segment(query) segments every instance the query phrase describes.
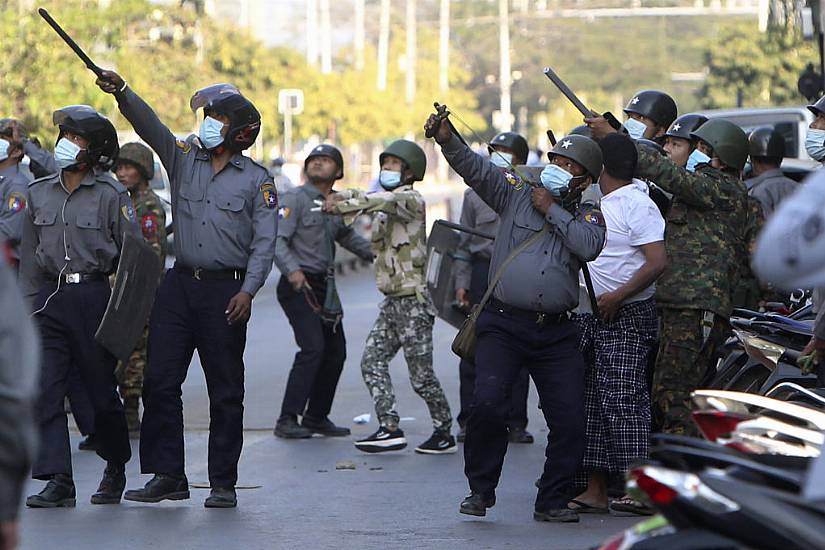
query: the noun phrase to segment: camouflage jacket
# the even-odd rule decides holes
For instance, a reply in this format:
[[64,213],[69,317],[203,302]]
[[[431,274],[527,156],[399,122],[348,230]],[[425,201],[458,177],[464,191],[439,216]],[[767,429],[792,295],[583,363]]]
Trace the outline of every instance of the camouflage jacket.
[[161,261],[161,265],[165,264],[167,251],[166,216],[160,197],[149,187],[129,193],[136,214],[136,218],[142,232],[144,239],[158,255]]
[[757,309],[759,301],[762,297],[762,291],[758,282],[750,267],[750,259],[755,247],[756,239],[764,224],[765,216],[761,201],[756,197],[748,195],[744,214],[733,218],[741,224],[735,231],[739,237],[737,251],[736,268],[737,272],[736,285],[734,289],[732,306],[753,309]]
[[668,265],[664,273],[657,282],[656,301],[662,306],[680,309],[698,309],[711,311],[723,317],[730,316],[732,295],[741,273],[738,265],[742,260],[742,240],[747,221],[747,193],[744,185],[734,177],[707,165],[700,166],[696,172],[689,172],[661,155],[639,147],[639,159],[636,176],[656,182],[664,190],[673,194],[673,202],[668,214],[665,237]]
[[336,205],[336,212],[345,215],[361,212],[373,213],[372,248],[376,258],[375,263],[377,286],[384,295],[392,297],[417,295],[422,301],[427,301],[427,291],[424,271],[427,257],[426,243],[425,204],[421,194],[409,185],[404,185],[391,192],[380,192],[368,194],[358,190],[346,191],[340,194],[346,199]]

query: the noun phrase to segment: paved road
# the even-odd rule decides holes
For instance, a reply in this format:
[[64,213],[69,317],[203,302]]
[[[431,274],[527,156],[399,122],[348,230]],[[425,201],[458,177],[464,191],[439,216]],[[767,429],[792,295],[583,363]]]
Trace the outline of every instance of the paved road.
[[[392,367],[403,427],[412,444],[403,452],[387,455],[365,455],[353,449],[352,440],[375,429],[375,424],[353,425],[352,417],[372,411],[371,400],[360,379],[359,362],[364,340],[375,317],[380,296],[368,271],[340,277],[339,286],[344,307],[349,354],[331,418],[353,428],[353,438],[286,441],[275,438],[271,432],[295,348],[289,325],[274,297],[275,273],[256,300],[247,345],[245,444],[240,466],[240,477],[239,508],[232,510],[205,510],[201,504],[209,491],[193,487],[192,500],[151,506],[127,502],[118,506],[92,506],[87,502],[99,479],[104,464],[91,452],[74,452],[78,507],[66,510],[25,510],[22,516],[24,549],[75,548],[111,549],[154,548],[194,549],[224,547],[243,549],[401,549],[405,548],[496,549],[586,549],[632,524],[636,520],[606,516],[584,516],[580,524],[562,525],[542,524],[532,521],[533,483],[542,468],[546,428],[538,410],[534,391],[530,397],[530,428],[542,444],[510,446],[498,494],[498,503],[486,518],[477,520],[457,513],[458,504],[467,491],[461,454],[442,456],[417,456],[411,449],[430,435],[431,427],[425,405],[411,390],[403,361],[397,358]],[[196,357],[184,389],[188,475],[191,484],[206,484],[206,430],[209,416],[203,375]],[[448,348],[455,330],[438,320],[435,330],[435,368],[457,415],[458,399],[457,361]],[[134,488],[149,479],[140,475],[137,457],[127,466],[128,486]],[[354,461],[356,470],[336,470],[337,462]],[[37,492],[42,482],[32,482],[27,490]],[[74,447],[80,437],[73,433]]]

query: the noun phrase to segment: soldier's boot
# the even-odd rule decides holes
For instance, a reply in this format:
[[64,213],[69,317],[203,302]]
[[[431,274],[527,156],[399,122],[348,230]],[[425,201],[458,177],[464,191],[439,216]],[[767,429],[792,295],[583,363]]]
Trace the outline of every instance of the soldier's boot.
[[122,495],[124,491],[126,482],[125,469],[125,465],[122,464],[108,463],[96,493],[92,495],[90,500],[92,504],[115,504],[120,503]]
[[278,419],[273,433],[280,438],[293,439],[298,439],[311,438],[314,432],[306,427],[300,425],[295,417],[289,415],[285,415]]
[[139,397],[128,397],[124,399],[124,410],[126,418],[130,439],[139,439],[141,426],[139,415]]
[[352,433],[348,428],[335,425],[328,417],[318,419],[305,415],[302,419],[301,426],[314,432],[329,437],[337,437],[348,436]]
[[216,487],[211,489],[210,496],[205,500],[204,505],[207,508],[233,508],[237,506],[237,497],[234,487],[226,488],[220,488]]
[[524,428],[518,427],[509,428],[508,438],[509,442],[515,443],[528,444],[532,444],[534,441],[534,436]]
[[188,482],[185,476],[174,476],[162,474],[157,474],[141,489],[126,491],[123,498],[130,501],[156,503],[165,500],[184,500],[190,498]]
[[492,508],[496,502],[495,494],[483,495],[479,493],[472,492],[471,494],[464,498],[460,505],[460,513],[470,515],[481,517],[486,516],[486,512],[488,508]]
[[41,492],[35,495],[29,496],[26,501],[26,506],[33,508],[45,508],[74,507],[76,504],[76,493],[72,476],[65,474],[56,474],[47,484]]

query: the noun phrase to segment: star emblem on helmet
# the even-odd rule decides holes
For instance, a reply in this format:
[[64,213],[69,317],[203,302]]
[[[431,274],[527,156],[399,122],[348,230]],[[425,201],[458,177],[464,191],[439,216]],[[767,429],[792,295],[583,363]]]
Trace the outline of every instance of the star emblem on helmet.
[[562,148],[567,149],[572,145],[572,142],[568,140],[566,140],[561,143]]
[[678,132],[680,130],[681,126],[681,125],[677,123],[673,127],[673,131]]
[[631,102],[633,105],[638,104],[640,100],[639,100],[638,96],[636,97],[634,97]]

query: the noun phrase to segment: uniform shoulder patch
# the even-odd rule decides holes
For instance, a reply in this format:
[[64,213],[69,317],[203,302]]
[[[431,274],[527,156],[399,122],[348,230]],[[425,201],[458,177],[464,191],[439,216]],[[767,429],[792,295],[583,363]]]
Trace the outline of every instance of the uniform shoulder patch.
[[524,186],[524,182],[518,176],[508,171],[503,172],[506,181],[517,190],[521,190]]
[[152,241],[157,238],[158,226],[159,221],[157,216],[153,214],[143,215],[140,223],[142,232],[144,237],[147,241]]
[[175,142],[176,147],[182,151],[184,153],[188,153],[190,152],[192,147],[190,142],[179,139],[176,139]]
[[281,207],[278,212],[278,215],[279,219],[284,219],[288,218],[292,210],[288,207]]
[[273,182],[269,181],[260,184],[260,190],[264,202],[264,206],[270,209],[275,209],[278,205],[278,198],[276,190]]
[[136,221],[136,217],[134,208],[130,201],[130,203],[121,207],[122,214],[127,221],[134,222]]
[[12,192],[9,196],[7,203],[8,210],[14,213],[20,212],[26,208],[26,198],[24,194],[19,192]]
[[588,223],[595,225],[604,226],[605,224],[605,220],[600,210],[596,209],[590,209],[584,216],[584,220]]

